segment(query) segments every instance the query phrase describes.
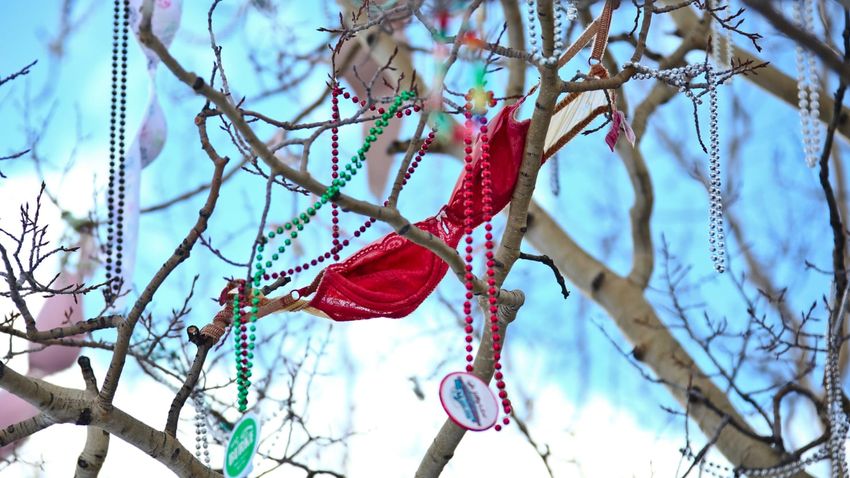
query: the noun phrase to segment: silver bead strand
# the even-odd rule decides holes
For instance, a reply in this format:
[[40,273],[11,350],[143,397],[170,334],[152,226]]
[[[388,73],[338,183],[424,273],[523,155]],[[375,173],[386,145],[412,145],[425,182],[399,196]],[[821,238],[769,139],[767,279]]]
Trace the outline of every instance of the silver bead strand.
[[710,205],[709,228],[709,247],[712,261],[717,272],[722,274],[725,270],[725,239],[723,219],[723,207],[721,189],[720,153],[719,138],[717,86],[714,77],[714,70],[710,66],[705,68],[705,73],[709,97],[709,134],[710,138],[709,147],[709,201]]
[[[818,74],[818,70],[815,55],[810,51],[806,49],[806,56],[808,65],[809,85],[809,113],[811,132],[811,136],[809,143],[813,163],[817,163],[819,159],[820,142],[822,137],[821,124],[819,120],[819,112],[820,108],[819,99],[819,90],[820,84]],[[804,0],[804,17],[806,30],[811,33],[814,33],[814,0]]]
[[[783,465],[766,468],[738,468],[734,470],[728,466],[722,465],[705,460],[701,463],[701,472],[706,475],[712,476],[718,478],[741,478],[745,477],[750,478],[760,477],[775,478],[789,478],[802,471],[809,466],[828,457],[830,453],[826,447],[820,447],[811,455],[807,458],[803,459],[802,457],[795,461]],[[693,461],[697,457],[689,450],[685,452],[685,457],[689,460]]]
[[573,0],[565,0],[565,4],[560,4],[563,10],[563,12],[567,21],[574,21],[577,17],[578,13],[577,8]]
[[707,91],[709,98],[709,209],[709,251],[714,268],[719,273],[725,272],[726,265],[725,250],[726,252],[723,216],[722,189],[720,155],[717,87],[720,83],[715,70],[708,62],[665,70],[657,70],[632,62],[627,62],[624,67],[632,67],[636,70],[635,79],[645,79],[652,78],[677,88],[697,105],[703,103],[688,86],[693,78],[701,74],[705,74]]
[[[810,145],[813,125],[811,123],[811,117],[809,103],[810,79],[808,65],[809,65],[807,52],[801,45],[797,44],[795,48],[795,56],[797,71],[798,99],[798,105],[801,124],[801,138],[803,145],[805,161],[809,167],[814,167],[814,159],[811,153],[811,147]],[[796,23],[805,30],[805,0],[795,0],[793,7]]]
[[[709,148],[709,191],[710,209],[709,232],[709,246],[711,257],[715,270],[719,273],[725,272],[725,243],[723,219],[723,207],[722,203],[718,120],[717,116],[718,104],[716,87],[719,82],[715,76],[715,72],[710,66],[706,65],[705,74],[708,87],[710,115],[709,130],[710,139]],[[731,38],[730,31],[722,26],[716,18],[712,22],[712,59],[715,67],[725,69],[731,68]],[[717,16],[729,14],[730,9],[729,0],[711,0],[709,5]]]
[[200,393],[194,393],[192,397],[195,410],[194,423],[195,421],[195,456],[200,461],[202,454],[204,463],[208,468],[210,466],[209,447],[206,418],[207,412],[203,399]]
[[541,52],[542,44],[542,38],[540,41],[540,46],[538,48],[538,42],[536,12],[536,0],[527,0],[527,21],[529,29],[529,38],[532,61],[539,64],[548,65],[556,65],[564,49],[564,32],[565,22],[574,20],[577,13],[576,7],[571,0],[555,0],[553,8],[555,16],[554,21],[554,38],[553,42],[554,46],[552,56],[544,57]]
[[[832,463],[832,470],[831,477],[836,478],[844,478],[848,476],[848,466],[846,460],[846,453],[844,444],[847,437],[848,429],[847,417],[844,413],[842,408],[840,386],[840,377],[838,359],[840,343],[837,338],[839,331],[833,329],[831,320],[826,332],[827,354],[825,365],[824,378],[826,393],[830,435],[827,443],[828,455]],[[843,313],[844,303],[839,310]]]

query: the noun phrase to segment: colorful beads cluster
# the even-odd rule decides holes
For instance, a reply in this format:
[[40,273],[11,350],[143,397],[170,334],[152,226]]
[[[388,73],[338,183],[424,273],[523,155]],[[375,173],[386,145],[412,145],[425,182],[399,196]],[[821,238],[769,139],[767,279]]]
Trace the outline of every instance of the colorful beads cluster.
[[[263,280],[273,280],[283,276],[291,276],[309,269],[332,258],[336,261],[340,260],[339,253],[351,243],[348,239],[340,240],[339,216],[339,210],[336,204],[331,203],[332,211],[332,247],[326,252],[320,254],[314,258],[294,267],[276,272],[264,271]],[[361,107],[365,107],[367,102],[342,90],[339,86],[335,84],[332,93],[332,117],[334,121],[339,121],[338,96],[342,97]],[[334,180],[340,178],[339,165],[339,143],[338,128],[334,127],[331,131],[332,135],[331,152],[332,171],[331,176]],[[421,107],[417,105],[404,105],[394,109],[394,118],[400,118],[421,111]],[[353,237],[358,237],[362,234],[378,220],[371,218],[353,232]],[[372,104],[368,110],[379,113],[383,121],[391,119],[393,115],[384,118],[388,111],[383,108]],[[367,144],[373,141],[383,132],[382,127],[376,123],[376,127],[370,128],[371,141],[367,136]]]
[[[338,156],[338,128],[332,128],[332,184],[321,197],[318,201],[290,221],[268,232],[268,239],[273,239],[280,235],[286,235],[282,246],[278,246],[271,256],[264,258],[266,243],[258,246],[257,262],[255,266],[254,281],[255,285],[259,285],[259,278],[265,278],[266,273],[298,236],[310,219],[342,189],[362,167],[371,144],[383,133],[383,128],[389,124],[389,120],[394,116],[401,117],[402,113],[401,107],[403,102],[412,98],[414,93],[406,91],[398,95],[386,111],[382,108],[376,109],[381,116],[370,129],[370,133],[365,139],[364,143],[351,158],[348,164],[340,171]],[[344,243],[337,240],[334,244],[334,248],[330,252],[336,261],[339,257],[338,253]],[[338,238],[338,219],[334,218],[334,231]],[[338,109],[334,108],[334,119],[338,120]],[[334,98],[335,108],[339,98]],[[353,101],[358,101],[357,97],[353,97]],[[324,254],[324,258],[329,258],[328,254]],[[365,99],[361,104],[365,105]],[[337,87],[334,91],[339,92]],[[302,266],[302,270],[307,268]]]
[[[288,222],[269,231],[257,247],[256,262],[252,279],[252,287],[241,283],[233,301],[234,327],[239,327],[234,334],[238,395],[238,408],[243,414],[247,409],[247,395],[250,388],[256,336],[256,329],[261,293],[260,288],[261,280],[277,279],[285,273],[268,272],[304,228],[325,204],[329,202],[335,207],[332,212],[334,243],[331,250],[308,262],[286,271],[288,275],[305,270],[331,257],[338,261],[340,249],[348,245],[349,240],[339,241],[338,212],[332,200],[362,167],[371,145],[383,131],[393,117],[399,118],[419,110],[418,106],[411,105],[403,107],[404,102],[415,97],[411,91],[402,91],[387,109],[370,106],[381,115],[375,122],[364,142],[343,169],[339,168],[338,128],[332,128],[332,183],[316,202]],[[339,121],[338,99],[341,89],[335,84],[333,90],[333,122]],[[277,236],[285,236],[283,243],[269,253],[266,248]],[[375,219],[371,218],[353,234],[358,236],[374,223]],[[354,102],[366,107],[366,101],[355,97],[350,98]],[[250,307],[246,314],[242,309],[250,299]],[[345,99],[350,97],[349,93],[344,93]]]
[[[507,426],[510,422],[511,403],[508,397],[500,360],[502,347],[496,294],[494,244],[492,230],[493,196],[490,162],[489,140],[486,116],[487,107],[494,107],[496,103],[492,91],[485,92],[480,88],[470,89],[465,98],[464,113],[465,119],[464,151],[465,173],[462,186],[464,199],[465,285],[466,291],[463,306],[465,327],[466,372],[474,371],[472,351],[473,331],[472,305],[474,276],[472,272],[473,232],[473,184],[474,178],[473,157],[473,136],[477,129],[481,153],[481,175],[483,216],[485,227],[485,247],[488,314],[492,335],[492,347],[496,384],[505,416],[501,423]],[[496,424],[495,429],[500,432],[502,425]]]

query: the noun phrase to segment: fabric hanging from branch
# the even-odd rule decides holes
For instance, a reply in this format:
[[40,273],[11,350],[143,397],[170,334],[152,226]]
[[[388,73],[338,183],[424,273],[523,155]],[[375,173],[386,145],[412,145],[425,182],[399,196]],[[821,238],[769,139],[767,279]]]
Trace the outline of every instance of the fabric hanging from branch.
[[[448,271],[448,264],[433,252],[408,240],[397,233],[391,233],[367,246],[341,262],[329,266],[319,274],[311,284],[276,299],[261,298],[258,317],[281,311],[304,311],[337,321],[349,321],[380,317],[399,318],[409,315],[427,298]],[[504,107],[488,124],[493,195],[492,208],[494,214],[502,210],[512,198],[522,161],[530,120],[516,120],[516,113],[527,97],[536,90],[536,85],[526,96],[513,105]],[[569,94],[557,104],[544,144],[543,162],[553,155],[600,114],[609,113],[615,100],[614,92],[609,90],[594,90],[586,92]],[[565,52],[558,63],[561,67],[588,44],[593,42],[588,80],[608,79],[608,71],[600,64],[608,39],[608,33],[613,7],[608,0],[599,16]],[[419,228],[456,249],[463,233],[463,215],[460,177],[448,202],[436,215],[415,224]],[[476,140],[473,153],[473,228],[483,223],[480,142]],[[232,313],[225,307],[205,329],[210,336],[221,337]]]
[[[312,294],[306,310],[340,321],[355,320],[376,317],[400,318],[410,314],[434,289],[448,270],[448,265],[433,252],[396,234],[392,233],[362,249],[349,258],[324,270],[311,285],[298,291],[302,297]],[[514,114],[522,102],[504,108],[489,124],[491,169],[499,173],[492,176],[493,210],[500,211],[510,201],[516,182],[523,155],[525,140],[530,121],[516,121]],[[448,202],[435,216],[416,223],[417,227],[432,234],[453,248],[457,246],[463,233],[463,200],[458,180]],[[474,227],[483,223],[482,201],[480,140],[475,142],[473,164],[475,179],[473,186],[473,203],[480,206],[472,212]]]

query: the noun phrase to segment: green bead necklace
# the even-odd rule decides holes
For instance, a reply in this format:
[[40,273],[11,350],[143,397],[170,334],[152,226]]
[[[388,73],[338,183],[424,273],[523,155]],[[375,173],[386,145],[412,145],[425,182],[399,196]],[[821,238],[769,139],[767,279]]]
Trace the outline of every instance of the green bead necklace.
[[[241,413],[247,412],[248,392],[250,388],[256,336],[256,330],[261,292],[261,279],[269,280],[269,270],[281,257],[303,229],[324,205],[332,201],[362,167],[372,143],[380,136],[393,117],[400,117],[397,113],[404,102],[416,96],[410,91],[402,91],[371,128],[362,145],[316,202],[289,221],[271,230],[267,234],[256,247],[257,252],[252,279],[252,285],[241,284],[233,300],[233,322],[235,329],[234,337],[238,395],[238,408]],[[279,236],[284,237],[283,244],[272,250],[272,254],[266,256],[266,247],[271,241]],[[250,310],[246,313],[241,309],[250,301]],[[334,85],[335,96],[339,89]]]

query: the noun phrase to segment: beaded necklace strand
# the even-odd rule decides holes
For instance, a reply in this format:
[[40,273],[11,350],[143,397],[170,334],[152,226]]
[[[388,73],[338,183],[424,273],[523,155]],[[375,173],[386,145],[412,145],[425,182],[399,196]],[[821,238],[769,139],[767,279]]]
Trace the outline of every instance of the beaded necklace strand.
[[195,456],[200,461],[203,454],[204,464],[208,467],[210,466],[209,447],[206,418],[207,414],[207,409],[202,396],[201,392],[194,392],[192,396],[195,413],[194,419],[195,423]]
[[[546,57],[543,56],[538,46],[537,23],[537,14],[536,0],[527,0],[527,21],[529,29],[529,40],[531,47],[531,55],[534,62],[546,65],[555,65],[560,58],[564,47],[564,25],[565,21],[573,21],[576,17],[577,11],[574,3],[570,0],[555,0],[554,5],[555,18],[554,21],[554,44],[553,55]],[[542,48],[542,39],[540,42]]]
[[[292,276],[317,266],[340,252],[351,244],[350,239],[342,239],[339,244],[331,247],[328,251],[319,254],[312,259],[295,266],[288,269],[270,273],[266,271],[263,276],[263,280],[272,280],[284,276]],[[418,166],[424,154],[434,139],[437,129],[436,125],[423,145],[424,149],[420,149],[421,155],[417,155],[413,160],[405,176],[404,185],[410,175]],[[367,230],[378,221],[374,218],[369,218],[351,234],[355,238],[359,237]],[[338,129],[332,128],[332,148],[338,148]],[[352,97],[349,92],[343,92],[342,95],[345,99],[352,99],[352,102],[362,106],[361,101],[357,96]],[[404,115],[410,115],[409,111],[416,112],[422,111],[419,104],[404,108]],[[370,107],[370,110],[376,111],[380,114],[386,112],[381,108]],[[401,111],[397,111],[395,117],[400,118],[402,114]],[[332,151],[332,155],[339,154]],[[337,169],[331,171],[338,171],[338,165]],[[333,146],[336,142],[337,146]]]
[[[239,411],[244,414],[247,410],[247,398],[251,382],[256,336],[256,325],[261,295],[261,279],[267,280],[278,277],[278,273],[269,273],[269,270],[298,236],[304,228],[323,206],[329,202],[334,205],[333,199],[361,168],[371,145],[383,131],[393,117],[400,117],[404,114],[410,115],[411,108],[402,108],[403,102],[413,98],[414,94],[409,91],[403,91],[397,96],[386,111],[377,110],[381,116],[375,122],[363,144],[351,158],[344,168],[340,169],[338,162],[338,129],[332,127],[333,143],[337,144],[332,150],[332,157],[337,157],[337,161],[332,163],[332,183],[316,202],[288,222],[269,231],[256,247],[256,261],[252,277],[252,285],[240,284],[233,298],[233,327],[239,327],[234,334],[238,397],[237,403]],[[273,239],[284,234],[289,235],[270,257],[264,257],[266,246]],[[338,121],[338,96],[341,91],[334,82],[333,87],[334,122]],[[338,261],[338,253],[347,241],[339,242],[337,234],[337,242],[324,257],[333,256]],[[332,220],[338,234],[338,212]],[[242,307],[247,304],[251,305],[247,312],[243,312]],[[361,106],[366,106],[365,100],[361,100]],[[307,268],[300,266],[295,268],[302,270]]]
[[705,70],[706,81],[708,86],[709,104],[709,205],[709,250],[715,270],[719,273],[725,272],[725,239],[723,219],[723,211],[719,137],[718,107],[717,84],[715,80],[715,70],[708,66]]
[[[795,54],[797,73],[798,101],[804,157],[807,165],[812,168],[817,164],[822,134],[821,124],[819,120],[819,83],[816,60],[814,54],[797,43],[795,49]],[[793,14],[796,24],[805,31],[813,33],[814,29],[812,0],[794,0],[793,5]]]
[[[494,377],[505,416],[502,420],[502,424],[506,425],[510,424],[511,403],[508,397],[501,361],[502,345],[499,326],[497,298],[496,294],[494,244],[492,231],[493,195],[490,162],[490,147],[486,115],[488,107],[495,106],[496,102],[492,91],[485,92],[482,84],[470,90],[465,96],[466,102],[464,106],[465,125],[464,132],[464,164],[465,172],[462,185],[464,202],[465,282],[465,293],[463,305],[466,360],[466,371],[471,374],[474,370],[472,352],[473,332],[472,301],[474,296],[473,289],[473,220],[472,216],[474,172],[473,163],[473,136],[477,131],[481,157],[482,209],[484,222],[487,294],[487,308],[485,314],[492,332],[492,354],[495,372]],[[503,425],[495,424],[495,430],[500,431]]]
[[636,72],[634,78],[638,80],[647,79],[656,79],[676,88],[683,93],[697,105],[702,104],[702,100],[694,94],[690,86],[691,80],[704,73],[706,81],[706,87],[709,99],[709,213],[709,250],[715,270],[719,273],[723,273],[726,269],[725,258],[725,236],[723,218],[722,190],[719,137],[718,106],[717,86],[721,84],[731,76],[731,71],[718,72],[714,67],[707,62],[663,70],[654,69],[632,62],[628,62],[623,66],[635,68]]
[[[717,85],[722,82],[713,81],[716,73],[712,68],[704,68],[708,88],[710,124],[709,133],[709,199],[710,203],[709,226],[709,249],[712,261],[716,270],[721,273],[725,270],[725,245],[722,212],[723,208],[721,190],[720,161]],[[711,22],[712,34],[712,57],[715,67],[727,69],[731,68],[733,51],[730,30],[722,26],[719,20],[715,19]],[[708,6],[717,12],[723,11],[728,15],[731,9],[729,0],[711,0]],[[733,76],[729,76],[725,81],[731,82]]]
[[247,409],[247,395],[250,388],[255,345],[256,334],[255,336],[259,298],[255,296],[249,315],[242,314],[241,304],[247,303],[246,288],[244,283],[240,283],[233,300],[233,321],[234,327],[238,326],[239,330],[234,332],[235,357],[237,370],[238,408],[241,413],[245,413]]
[[[331,203],[332,225],[332,246],[331,253],[334,261],[339,261],[340,257],[338,254],[341,248],[341,244],[339,240],[339,227],[338,222],[339,206],[335,203]],[[338,139],[338,128],[334,127],[332,130],[332,137],[331,176],[333,180],[339,177]],[[338,84],[335,80],[332,85],[332,121],[336,123],[340,118],[339,113],[338,98],[340,91]]]
[[[473,167],[472,163],[473,159],[473,132],[474,122],[472,118],[472,103],[466,102],[464,114],[467,118],[465,122],[465,132],[463,140],[465,151],[464,163],[465,171],[462,186],[463,190],[464,220],[465,264],[465,299],[463,303],[463,309],[465,325],[465,349],[467,353],[466,358],[466,372],[473,372],[473,357],[471,353],[473,349],[472,343],[473,339],[473,319],[472,315],[473,283],[474,276],[472,272],[473,250],[473,228],[472,209],[473,201],[472,197]],[[465,98],[471,98],[468,93]]]
[[105,276],[109,287],[106,294],[107,302],[112,302],[121,291],[123,236],[125,196],[125,141],[126,97],[127,67],[127,51],[129,24],[129,9],[128,0],[114,0],[111,83],[109,183],[107,196],[108,218]]

